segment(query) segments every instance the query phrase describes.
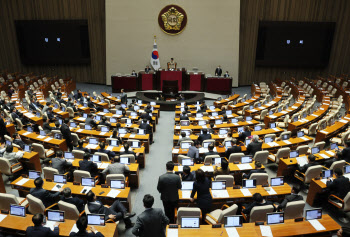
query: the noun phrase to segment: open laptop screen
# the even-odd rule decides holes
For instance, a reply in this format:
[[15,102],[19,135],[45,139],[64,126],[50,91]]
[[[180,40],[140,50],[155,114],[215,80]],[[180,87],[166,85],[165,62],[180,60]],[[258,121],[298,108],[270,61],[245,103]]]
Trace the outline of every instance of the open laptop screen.
[[48,210],[47,213],[47,217],[48,221],[64,222],[64,211]]
[[82,177],[81,180],[81,184],[82,186],[86,186],[95,187],[95,179],[93,178]]
[[29,145],[24,145],[24,151],[27,152],[31,152],[31,146]]
[[322,178],[325,179],[329,178],[330,176],[330,179],[333,175],[333,170],[323,170],[322,173]]
[[256,179],[245,179],[247,180],[243,180],[243,188],[256,188]]
[[226,181],[212,181],[212,190],[222,190],[226,189]]
[[244,127],[238,127],[237,129],[238,133],[243,132],[244,131]]
[[262,130],[262,129],[260,125],[256,125],[254,128],[255,131],[259,131]]
[[101,161],[101,156],[97,155],[92,155],[91,158],[92,161],[95,162],[100,163]]
[[305,219],[308,220],[317,219],[321,219],[322,217],[322,209],[320,208],[316,209],[312,209],[308,210],[305,211]]
[[180,189],[185,190],[192,190],[193,189],[193,185],[194,181],[182,181],[182,188]]
[[276,128],[276,123],[270,123],[270,128]]
[[129,165],[130,163],[130,158],[128,157],[120,157],[120,163],[122,164]]
[[54,174],[54,182],[57,183],[61,183],[66,184],[67,180],[67,176],[66,175],[58,174]]
[[125,181],[123,180],[110,180],[110,187],[116,189],[125,189]]
[[314,154],[315,154],[320,152],[320,148],[318,147],[312,147],[311,149],[311,153]]
[[350,165],[348,165],[344,167],[345,172],[343,173],[347,174],[350,173]]
[[104,226],[105,224],[105,215],[103,214],[87,214],[87,217],[88,225],[93,225]]
[[252,163],[253,158],[251,157],[253,156],[242,156],[241,158],[241,162],[242,164],[247,163]]
[[283,177],[274,177],[276,178],[271,178],[270,181],[270,185],[273,186],[280,186],[284,185],[284,181]]
[[39,177],[40,177],[41,173],[40,171],[30,170],[29,173],[29,179],[35,179]]
[[304,132],[302,131],[298,131],[297,133],[297,137],[303,137],[304,136]]
[[25,212],[25,206],[13,205],[12,203],[10,206],[10,215],[25,217],[26,213]]
[[194,165],[194,161],[191,157],[191,159],[186,158],[188,159],[182,159],[182,166],[193,166]]
[[199,228],[200,226],[200,218],[198,217],[182,217],[181,220],[181,228]]
[[98,140],[95,138],[89,138],[89,144],[94,144],[94,145],[98,144]]
[[339,149],[338,148],[338,147],[337,143],[331,143],[330,148],[331,146],[331,150]]
[[109,146],[110,145],[111,146],[115,146],[113,147],[119,146],[118,141],[119,140],[109,140],[110,142]]
[[292,150],[294,151],[290,151],[290,158],[294,158],[299,156],[299,151],[297,150]]
[[243,216],[239,215],[233,215],[231,216],[225,216],[224,222],[224,226],[227,227],[242,227],[243,223]]
[[248,145],[251,141],[251,139],[246,139],[245,142],[245,146],[249,146]]
[[181,142],[181,149],[187,149],[191,146],[191,142]]
[[280,224],[284,223],[284,212],[279,212],[277,213],[267,213],[267,225],[274,224]]

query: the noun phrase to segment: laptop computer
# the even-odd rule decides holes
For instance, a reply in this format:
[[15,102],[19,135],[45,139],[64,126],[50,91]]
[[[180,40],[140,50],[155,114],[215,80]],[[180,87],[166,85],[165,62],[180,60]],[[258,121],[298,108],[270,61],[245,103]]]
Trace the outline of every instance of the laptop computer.
[[242,227],[243,225],[243,216],[241,215],[233,215],[229,216],[225,216],[224,219],[224,227]]
[[226,135],[228,132],[226,129],[219,129],[219,135]]
[[125,180],[116,180],[112,179],[111,181],[110,179],[110,188],[119,189],[125,189]]
[[92,130],[92,126],[90,125],[85,125],[84,129],[87,130]]
[[82,177],[81,180],[81,185],[84,186],[95,187],[95,178],[91,177]]
[[64,158],[67,159],[74,159],[74,156],[72,152],[64,152]]
[[64,211],[54,210],[48,210],[47,213],[47,220],[50,221],[60,222],[64,222]]
[[152,106],[155,106],[156,104],[156,102],[150,102],[151,107]]
[[227,110],[225,111],[226,115],[232,115],[232,110]]
[[182,181],[182,186],[181,190],[192,190],[193,188],[194,181]]
[[101,116],[97,115],[96,114],[95,118],[97,121],[101,121]]
[[273,142],[273,138],[271,137],[265,137],[264,139],[264,143],[268,143]]
[[119,128],[118,131],[118,133],[123,134],[127,134],[127,129],[123,128]]
[[333,150],[338,149],[338,147],[337,143],[331,143],[330,145],[330,149]]
[[139,141],[132,141],[131,144],[131,148],[140,148],[141,146],[141,142]]
[[130,163],[130,158],[128,157],[120,157],[120,163],[122,164],[129,165]]
[[181,142],[180,146],[181,144],[181,149],[189,149],[189,147],[190,147],[192,143],[190,142]]
[[251,121],[252,119],[252,117],[250,116],[246,116],[246,120],[245,118],[246,121]]
[[42,136],[46,136],[46,132],[44,130],[40,130],[40,133],[38,133]]
[[122,115],[122,110],[116,110],[116,115]]
[[85,112],[83,115],[83,118],[87,118],[88,116],[87,112],[86,114]]
[[242,187],[245,188],[256,188],[256,179],[245,179],[247,180],[243,180],[243,184]]
[[237,129],[238,133],[243,132],[244,131],[244,127],[238,127]]
[[109,145],[115,147],[119,146],[119,141],[117,140],[109,140]]
[[62,174],[54,174],[54,181],[55,183],[59,183],[66,184],[67,182],[67,176]]
[[231,141],[225,141],[225,148],[227,149],[231,147],[232,147],[232,145]]
[[186,120],[181,120],[180,123],[181,126],[189,126],[190,125],[190,121]]
[[75,128],[77,128],[77,124],[74,122],[70,122],[70,127]]
[[97,155],[91,155],[91,159],[90,157],[91,161],[98,163],[101,163],[102,159],[101,156]]
[[276,224],[283,224],[284,222],[284,212],[278,212],[276,213],[269,213],[265,214],[267,215],[267,225]]
[[318,208],[314,209],[310,209],[305,211],[305,220],[321,219],[322,217],[322,210],[321,208]]
[[262,129],[260,125],[256,125],[254,128],[255,131],[259,131],[262,130]]
[[289,134],[286,134],[282,135],[282,140],[288,140],[290,138]]
[[210,115],[214,116],[218,116],[218,112],[212,112],[212,114]]
[[25,217],[26,215],[25,206],[22,206],[10,204],[10,215],[12,215],[21,217]]
[[203,116],[203,114],[201,113],[196,113],[196,118],[202,118]]
[[182,159],[181,164],[183,166],[193,166],[194,164],[194,159],[192,158],[188,159]]
[[252,163],[253,159],[254,158],[250,155],[248,156],[242,156],[241,158],[241,162],[242,164],[247,163]]
[[30,170],[29,173],[28,177],[30,178],[28,179],[35,179],[41,176],[41,172],[40,171]]
[[251,139],[246,139],[245,142],[245,146],[249,146],[248,145],[251,141]]
[[206,125],[206,121],[204,120],[200,120],[199,122],[198,120],[198,125],[201,126],[202,126]]
[[110,111],[108,109],[104,108],[103,111],[103,113],[109,113]]
[[88,225],[94,225],[101,226],[105,226],[105,215],[103,214],[87,214],[87,219]]
[[33,128],[30,126],[27,127],[27,132],[33,132]]
[[322,170],[322,178],[325,179],[333,177],[333,170]]
[[181,228],[200,228],[200,217],[189,217],[185,216],[187,217],[181,217]]
[[31,145],[24,145],[24,149],[22,149],[26,152],[31,152]]
[[89,138],[89,144],[94,144],[94,145],[98,144],[98,139],[96,138]]
[[6,142],[6,146],[11,146],[12,144],[12,142],[7,140],[6,140],[5,144]]
[[216,119],[215,122],[216,125],[223,124],[223,120],[221,119]]
[[54,133],[54,139],[62,140],[62,134],[60,133]]
[[280,186],[284,185],[284,177],[274,177],[276,178],[271,178],[270,181],[270,185],[273,186]]
[[290,158],[294,158],[299,156],[299,151],[297,150],[293,150],[291,151],[290,152]]
[[344,166],[344,172],[345,174],[349,174],[350,172],[350,165],[346,165],[348,166]]
[[311,150],[311,154],[315,154],[320,152],[320,148],[318,146],[316,147],[312,147]]
[[214,157],[216,158],[212,158],[212,165],[221,166],[222,158],[220,157]]
[[238,119],[234,118],[232,120],[231,118],[231,123],[237,123],[238,121]]
[[110,117],[112,118],[109,119],[110,123],[117,123],[117,119],[115,118]]
[[145,129],[138,129],[137,132],[138,135],[145,135],[146,133]]
[[270,123],[269,126],[271,129],[276,128],[276,123]]
[[226,188],[226,181],[212,181],[211,189],[214,190],[225,190]]
[[109,132],[109,128],[105,126],[101,127],[101,132]]
[[211,142],[203,142],[203,146],[204,148],[208,148],[209,145],[213,143]]

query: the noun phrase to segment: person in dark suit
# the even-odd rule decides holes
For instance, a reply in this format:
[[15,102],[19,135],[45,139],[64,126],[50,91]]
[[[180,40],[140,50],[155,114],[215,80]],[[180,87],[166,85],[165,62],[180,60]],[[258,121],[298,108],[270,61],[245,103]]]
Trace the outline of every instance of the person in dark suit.
[[152,69],[148,66],[146,66],[145,71],[145,73],[149,73],[151,70]]
[[51,160],[51,164],[52,168],[54,168],[58,170],[59,174],[64,174],[66,170],[70,169],[72,167],[72,163],[67,162],[67,160],[63,159],[63,152],[60,150],[59,149],[56,153],[56,158],[52,158]]
[[47,117],[45,116],[43,116],[43,127],[42,127],[46,134],[52,133],[50,132],[56,128],[51,127],[47,120]]
[[97,171],[97,164],[89,160],[90,159],[90,155],[89,153],[85,153],[83,159],[84,160],[79,161],[79,164],[80,170],[86,171],[90,173],[94,173],[94,175]]
[[88,102],[88,96],[86,92],[80,99],[80,103],[83,105],[86,106],[83,104],[87,104]]
[[49,192],[49,191],[42,188],[44,182],[42,178],[40,177],[39,177],[34,180],[34,182],[35,188],[31,188],[30,190],[30,194],[37,198],[41,199],[45,207],[46,208],[50,206],[55,203],[55,198],[58,197],[63,189],[61,188],[60,187],[59,191],[53,194]]
[[124,91],[124,89],[121,89],[121,95],[120,96],[122,105],[123,104],[127,104],[127,95]]
[[110,219],[116,220],[117,221],[123,219],[125,224],[126,229],[130,228],[134,226],[134,222],[133,224],[130,219],[131,218],[136,215],[134,214],[136,213],[128,213],[126,209],[122,203],[118,200],[115,200],[113,204],[108,208],[103,205],[100,201],[98,201],[96,196],[91,190],[86,194],[88,208],[91,213],[100,214],[104,214],[105,216],[105,220]]
[[148,113],[144,112],[145,113],[141,113],[143,114],[139,117],[144,120],[145,119],[151,122],[152,120],[152,115],[151,117]]
[[80,100],[82,98],[82,94],[80,89],[78,89],[76,94],[74,95],[75,99],[76,100]]
[[102,120],[98,125],[106,126],[110,128],[111,126],[111,125],[108,121],[107,123],[107,118],[108,117],[104,116],[103,115]]
[[90,125],[94,128],[98,127],[97,126],[97,124],[94,120],[94,116],[91,112],[86,119],[85,122],[86,125]]
[[4,142],[5,140],[4,135],[7,135],[7,130],[6,125],[4,121],[4,117],[3,113],[0,112],[0,134],[1,142]]
[[153,138],[153,131],[151,125],[147,123],[147,119],[145,117],[142,122],[139,126],[140,129],[145,129],[147,135],[148,133],[149,135],[151,144],[152,143],[154,143]]
[[47,117],[49,120],[49,121],[53,122],[52,121],[56,120],[55,115],[53,113],[53,108],[51,107],[50,106],[47,110],[46,115],[47,113]]
[[227,70],[225,74],[224,73],[224,78],[227,78],[231,76],[229,74]]
[[20,119],[19,115],[17,113],[15,108],[13,109],[12,110],[11,114],[10,114],[13,120],[16,121],[14,120],[18,118],[19,119]]
[[222,167],[215,166],[214,175],[214,176],[221,175],[228,175],[230,174],[230,170],[228,162],[226,159],[222,159],[221,166]]
[[210,123],[209,126],[210,126],[209,131],[210,134],[215,134],[215,132],[214,128],[215,124],[214,123]]
[[259,138],[258,135],[254,135],[252,141],[248,144],[247,149],[247,154],[252,155],[254,158],[254,156],[257,151],[261,151],[262,149],[262,142],[259,142]]
[[196,140],[198,140],[201,145],[204,140],[211,139],[212,137],[212,135],[210,134],[208,134],[208,130],[206,129],[201,130],[203,131],[203,134],[199,135],[198,139]]
[[251,132],[249,128],[249,126],[245,126],[244,129],[244,131],[240,133],[239,134],[239,138],[238,138],[239,140],[244,142],[246,138],[251,136]]
[[203,160],[204,159],[200,158],[199,153],[199,149],[200,143],[198,141],[194,141],[194,144],[190,146],[188,151],[187,156],[191,158],[194,158],[195,162],[198,164],[202,162]]
[[335,176],[336,178],[334,179],[328,178],[326,184],[331,194],[333,194],[338,197],[342,199],[344,199],[348,192],[350,192],[350,187],[349,178],[344,177],[342,169],[338,168],[337,167],[334,171]]
[[69,187],[65,187],[63,191],[63,196],[61,196],[61,200],[68,203],[75,205],[77,208],[80,214],[83,210],[84,212],[84,201],[81,199],[77,197],[72,197],[71,193],[71,189]]
[[350,140],[347,140],[345,143],[345,147],[342,151],[341,149],[342,157],[346,162],[350,163]]
[[13,143],[19,146],[23,149],[24,149],[25,144],[21,139],[21,138],[18,133],[14,133],[13,136]]
[[342,160],[342,153],[338,151],[336,152],[335,153],[335,157],[330,159],[328,159],[326,160],[324,165],[325,167],[330,168],[334,161],[335,162],[341,160]]
[[98,153],[99,152],[107,154],[110,160],[115,157],[116,153],[115,155],[115,152],[108,150],[105,149],[106,145],[105,142],[101,142],[100,145],[99,143],[100,149],[98,149]]
[[143,199],[143,203],[146,210],[137,217],[137,220],[135,225],[132,230],[132,232],[135,236],[146,237],[150,236],[159,237],[164,237],[166,236],[165,231],[166,226],[169,224],[169,219],[165,216],[163,211],[161,209],[157,208],[152,208],[152,207],[154,203],[154,197],[148,194],[146,194]]
[[211,184],[207,177],[205,175],[204,170],[200,169],[196,171],[196,180],[193,185],[193,189],[192,189],[190,201],[194,203],[194,197],[197,192],[197,204],[200,209],[201,209],[203,221],[206,217],[206,214],[210,212],[211,211],[212,201],[212,197],[210,192]]
[[126,142],[123,144],[124,150],[124,152],[120,152],[120,155],[127,154],[133,154],[136,160],[139,155],[139,153],[138,151],[135,155],[135,152],[131,150],[129,150],[130,148],[129,144]]
[[35,102],[34,97],[33,99],[32,97],[31,102],[29,105],[29,109],[33,111],[36,111],[39,107],[38,108]]
[[238,143],[237,139],[234,139],[234,137],[231,141],[232,147],[231,147],[226,150],[225,157],[228,158],[229,158],[231,154],[235,153],[239,153],[242,152],[241,147],[239,146],[237,146],[237,141]]
[[297,168],[300,172],[304,173],[306,172],[308,168],[319,164],[315,162],[316,158],[314,155],[310,154],[308,157],[308,159],[309,163],[303,166],[298,165],[298,168]]
[[74,112],[77,112],[78,110],[77,106],[75,105],[73,100],[70,96],[68,99],[68,101],[66,106],[68,109],[68,107],[72,108]]
[[184,181],[193,181],[195,180],[195,176],[194,172],[191,172],[191,168],[188,166],[183,166],[183,171],[181,175],[181,180]]
[[71,133],[70,129],[68,125],[69,121],[69,118],[65,118],[63,123],[60,129],[61,132],[63,137],[66,141],[67,145],[71,151],[72,149],[73,151],[73,142]]
[[216,68],[215,72],[215,76],[221,76],[222,74],[222,70],[220,66],[220,65]]
[[54,228],[53,232],[49,227],[44,227],[43,225],[43,221],[44,217],[43,214],[38,213],[33,215],[32,220],[34,226],[28,226],[26,230],[26,236],[29,237],[42,237],[59,236],[59,222],[57,222],[54,224]]
[[131,76],[133,76],[137,77],[137,73],[134,71],[136,70],[132,70]]
[[174,162],[170,161],[166,163],[166,168],[167,172],[159,177],[157,188],[158,192],[161,193],[161,199],[163,203],[164,211],[166,215],[169,219],[170,223],[174,223],[174,210],[178,205],[179,196],[178,194],[178,190],[182,188],[181,180],[180,177],[173,172],[174,166]]
[[196,112],[198,113],[202,113],[206,112],[207,109],[205,105],[204,107],[203,103],[200,107],[200,109]]
[[257,173],[266,173],[266,172],[262,167],[262,165],[260,161],[256,161],[255,164],[255,169],[250,171],[248,174],[243,173],[243,178],[248,179],[250,178],[252,174]]
[[189,137],[187,137],[185,132],[183,130],[180,135],[182,136],[180,137],[179,137],[177,145],[180,146],[182,141],[191,141],[193,140]]
[[96,109],[96,107],[94,103],[92,102],[90,97],[87,97],[87,106],[91,109],[95,111]]
[[152,113],[153,111],[152,110],[152,106],[149,104],[147,104],[146,108],[143,110],[147,113]]
[[254,206],[261,206],[272,205],[274,209],[273,212],[275,212],[275,207],[271,201],[266,201],[262,196],[260,193],[256,193],[254,194],[253,195],[253,203],[251,203],[245,206],[245,209],[243,209],[243,213],[249,215]]
[[204,153],[203,158],[204,156],[204,160],[206,156],[211,155],[218,155],[218,152],[212,150],[214,150],[214,144],[210,144],[208,147],[208,152]]
[[75,146],[73,150],[79,150],[83,151],[87,153],[91,153],[91,150],[87,148],[84,148],[83,145],[83,141],[81,140],[78,141],[78,145],[76,148]]
[[300,190],[300,189],[295,186],[293,186],[291,191],[291,195],[286,195],[285,199],[280,203],[278,207],[278,211],[282,211],[286,206],[288,202],[297,201],[303,200],[303,198],[300,194],[299,196],[298,194]]
[[95,227],[94,226],[90,226],[90,229],[91,233],[87,232],[88,223],[87,220],[86,216],[81,216],[76,222],[76,227],[77,227],[79,231],[77,232],[71,232],[69,236],[72,237],[104,237],[104,236],[101,232],[97,231]]
[[189,120],[189,118],[186,111],[183,111],[181,115],[180,116],[180,120]]

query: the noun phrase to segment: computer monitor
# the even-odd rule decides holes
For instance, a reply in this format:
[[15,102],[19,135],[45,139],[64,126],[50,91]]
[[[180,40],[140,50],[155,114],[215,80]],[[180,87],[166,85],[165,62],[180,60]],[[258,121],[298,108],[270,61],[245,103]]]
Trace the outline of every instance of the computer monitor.
[[203,114],[201,113],[196,113],[196,118],[202,118],[203,116]]
[[22,206],[10,204],[10,215],[18,216],[23,217],[27,216],[26,215],[25,208],[25,206]]
[[41,116],[40,112],[37,112],[36,115],[36,117],[40,118]]
[[83,118],[87,118],[88,116],[87,112],[86,114],[85,112],[83,115]]
[[247,100],[243,98],[241,101],[241,102],[245,102]]
[[296,115],[293,120],[293,122],[297,122],[299,119],[298,115],[297,117]]
[[250,116],[246,116],[246,120],[245,118],[246,121],[251,121],[252,119],[252,117]]
[[202,126],[206,125],[206,121],[204,120],[199,120],[198,123],[199,126]]
[[25,144],[24,147],[24,151],[27,152],[31,152],[31,145],[29,145]]
[[89,138],[89,144],[94,144],[94,145],[98,144],[98,139],[96,138]]
[[194,181],[182,181],[182,186],[181,190],[192,190],[193,188]]
[[38,133],[42,136],[46,136],[46,132],[44,130],[40,130],[40,133]]
[[97,121],[101,121],[101,116],[97,115],[96,114],[95,118]]
[[269,213],[265,214],[267,215],[267,225],[276,224],[283,224],[284,222],[284,212],[278,212],[276,213]]
[[216,158],[212,158],[212,165],[221,166],[222,158],[220,157],[214,157]]
[[62,174],[54,174],[54,181],[55,183],[59,183],[66,184],[67,182],[67,176]]
[[276,123],[270,123],[269,126],[271,129],[276,128]]
[[244,179],[243,182],[243,188],[256,188],[256,179]]
[[132,112],[131,111],[130,116],[137,116],[137,112]]
[[116,110],[116,115],[122,115],[122,110]]
[[271,137],[265,137],[264,139],[264,143],[268,143],[273,142],[273,138]]
[[120,157],[120,163],[122,164],[129,165],[130,163],[130,158],[128,157]]
[[225,216],[224,219],[224,227],[242,227],[243,225],[243,216],[241,215],[233,215],[229,216]]
[[232,145],[231,141],[225,141],[225,147],[228,148],[232,147]]
[[297,137],[303,137],[304,136],[304,132],[302,131],[298,131],[297,133]]
[[299,156],[299,151],[297,150],[293,150],[291,151],[290,152],[290,158],[294,158]]
[[155,106],[156,104],[156,102],[150,102],[151,107],[152,106]]
[[52,210],[47,210],[47,220],[50,221],[60,222],[64,222],[64,211]]
[[58,104],[55,104],[54,107],[56,110],[58,108]]
[[13,144],[11,143],[13,142],[6,140],[5,144],[7,145],[5,146],[9,146]]
[[62,140],[62,134],[60,133],[54,133],[54,139]]
[[98,163],[102,162],[100,161],[102,160],[100,155],[91,155],[91,159],[90,157],[91,161]]
[[251,141],[251,139],[246,139],[245,142],[245,146],[249,146],[248,145]]
[[216,125],[223,124],[223,120],[221,119],[216,119],[215,122]]
[[135,105],[134,108],[135,111],[137,111],[141,108],[139,106]]
[[29,173],[29,179],[35,179],[41,176],[41,172],[40,171],[30,170]]
[[282,135],[282,140],[288,140],[290,138],[289,134],[286,134]]
[[181,142],[181,149],[189,149],[189,147],[190,147],[192,143],[190,142]]
[[260,125],[256,125],[254,128],[255,131],[259,131],[262,130],[262,129]]
[[315,147],[312,147],[311,150],[311,154],[315,154],[320,152],[320,150],[319,146]]
[[119,180],[113,179],[111,180],[110,181],[110,188],[119,189],[125,189],[125,180]]
[[126,104],[121,104],[121,106],[124,110],[127,106]]
[[189,217],[185,216],[187,217],[181,217],[181,228],[200,228],[200,217]]
[[238,127],[237,129],[238,133],[243,132],[244,131],[244,127]]
[[117,140],[109,140],[109,145],[115,147],[119,146],[119,141]]
[[212,184],[211,189],[214,190],[225,190],[226,188],[226,181],[212,181]]
[[84,128],[86,130],[92,130],[92,126],[91,125],[87,125],[87,123]]
[[249,107],[250,110],[254,109],[254,107],[255,106],[251,105]]
[[127,133],[127,129],[123,128],[119,128],[118,131],[120,134],[126,134]]
[[228,131],[227,129],[219,129],[219,135],[225,135],[229,132]]
[[331,143],[330,146],[331,150],[339,149],[338,148],[338,147],[337,143]]
[[136,134],[141,135],[145,135],[146,134],[146,130],[144,129],[138,129],[137,131],[139,132]]
[[321,219],[322,217],[322,210],[321,208],[318,208],[314,209],[310,209],[305,211],[305,220]]
[[193,166],[194,164],[194,159],[193,158],[187,159],[189,158],[185,159],[182,159],[181,162],[182,166]]
[[333,170],[322,170],[322,178],[324,179],[331,178],[333,175]]
[[227,110],[225,111],[226,115],[232,115],[232,110]]
[[278,112],[281,112],[282,111],[282,107],[279,107],[278,110]]
[[30,126],[27,127],[27,132],[33,132],[33,128]]
[[74,122],[70,122],[70,127],[75,128],[77,128],[77,124]]
[[190,125],[190,121],[186,120],[181,120],[180,123],[181,126],[189,126]]
[[132,124],[132,119],[128,119],[130,118],[126,119],[126,124]]
[[203,146],[204,148],[208,148],[209,145],[213,143],[211,142],[203,142]]
[[72,152],[66,152],[65,150],[64,154],[64,158],[67,159],[74,159],[74,156]]
[[273,111],[271,109],[269,112],[269,115],[272,115],[273,113]]
[[273,178],[270,179],[270,185],[273,186],[280,186],[284,185],[284,179],[281,175],[281,177],[277,177]]
[[109,128],[105,126],[101,127],[101,132],[109,132]]
[[344,166],[344,172],[345,174],[349,174],[350,172],[350,165],[346,165],[348,166]]
[[212,112],[212,114],[210,115],[214,116],[218,116],[218,112]]
[[232,120],[231,118],[231,123],[237,123],[238,121],[238,119],[234,118]]
[[87,219],[88,225],[94,225],[101,226],[105,226],[105,215],[103,214],[87,214]]
[[250,155],[248,156],[242,156],[241,158],[241,162],[242,164],[247,163],[252,163],[253,159],[254,158]]
[[215,106],[214,105],[210,105],[212,106],[209,106],[210,111],[211,110],[215,110]]
[[103,111],[103,113],[109,113],[110,111],[108,109],[104,108]]
[[112,116],[109,121],[111,122],[109,123],[117,123],[117,119],[116,118],[112,118]]
[[139,141],[132,141],[131,144],[131,148],[140,148],[141,146],[141,142]]
[[82,177],[81,180],[81,185],[84,186],[95,187],[95,178],[91,177]]

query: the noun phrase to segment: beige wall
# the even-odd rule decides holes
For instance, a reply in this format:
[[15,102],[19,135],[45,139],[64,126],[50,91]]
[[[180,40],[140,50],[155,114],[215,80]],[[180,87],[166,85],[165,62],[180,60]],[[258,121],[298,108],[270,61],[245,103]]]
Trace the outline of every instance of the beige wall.
[[[217,65],[221,65],[224,71],[228,70],[233,79],[233,86],[238,86],[239,42],[240,0],[220,0],[219,2],[214,0],[179,0],[175,1],[163,0],[106,0],[106,80],[107,84],[111,83],[110,76],[116,73],[130,74],[133,68],[137,71],[145,69],[145,65],[149,64],[153,43],[153,36],[157,35],[157,44],[160,57],[161,67],[165,68],[170,57],[174,57],[179,67],[184,67],[190,69],[197,67],[206,73],[213,74]],[[180,34],[176,36],[171,36],[162,32],[158,24],[158,15],[161,9],[170,4],[180,5],[187,13],[188,21],[186,29]]]

